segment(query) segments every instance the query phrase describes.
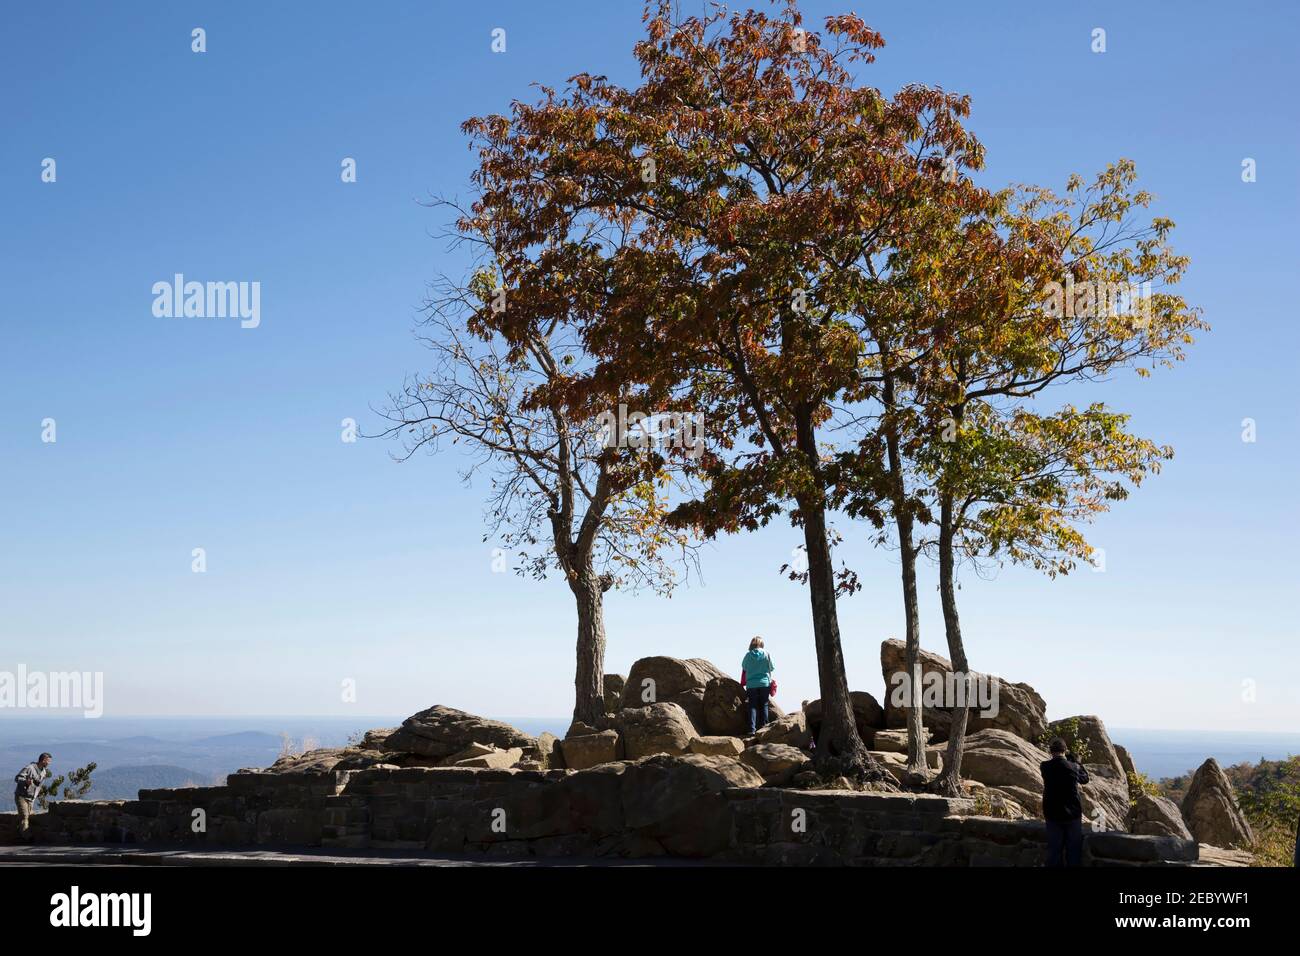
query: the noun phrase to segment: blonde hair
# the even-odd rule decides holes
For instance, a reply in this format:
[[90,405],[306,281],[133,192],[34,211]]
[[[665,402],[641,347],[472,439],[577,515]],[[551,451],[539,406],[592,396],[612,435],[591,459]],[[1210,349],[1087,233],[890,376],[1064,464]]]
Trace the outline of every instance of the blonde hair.
[[751,641],[749,647],[750,651],[764,647],[763,640],[759,637],[755,636]]

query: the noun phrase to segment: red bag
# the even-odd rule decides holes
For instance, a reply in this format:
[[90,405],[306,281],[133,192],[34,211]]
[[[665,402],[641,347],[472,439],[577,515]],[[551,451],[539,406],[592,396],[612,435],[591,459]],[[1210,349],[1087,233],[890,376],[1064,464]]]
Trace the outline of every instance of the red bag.
[[777,683],[774,679],[769,686],[769,697],[775,697],[777,690]]

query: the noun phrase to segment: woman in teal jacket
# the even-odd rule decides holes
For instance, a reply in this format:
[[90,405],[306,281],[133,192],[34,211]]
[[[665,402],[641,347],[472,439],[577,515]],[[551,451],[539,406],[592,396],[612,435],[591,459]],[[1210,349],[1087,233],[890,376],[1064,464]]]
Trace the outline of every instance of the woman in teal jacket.
[[749,649],[742,661],[741,685],[746,689],[748,704],[749,732],[751,736],[768,722],[768,703],[774,665],[770,656],[764,649],[763,640],[757,636],[750,641]]

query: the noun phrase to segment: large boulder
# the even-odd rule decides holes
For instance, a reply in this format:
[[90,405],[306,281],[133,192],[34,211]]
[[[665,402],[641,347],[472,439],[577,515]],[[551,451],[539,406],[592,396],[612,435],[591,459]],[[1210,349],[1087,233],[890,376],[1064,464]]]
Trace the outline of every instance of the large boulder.
[[1048,758],[1048,754],[1017,735],[1005,730],[989,728],[970,735],[966,739],[961,764],[961,775],[1000,792],[1032,815],[1042,816],[1042,782],[1040,764]]
[[704,690],[710,680],[726,675],[708,661],[701,659],[682,659],[660,656],[641,658],[633,664],[623,689],[622,709],[640,708],[652,703],[671,702],[679,696],[691,691],[698,691],[702,700]]
[[1130,809],[1127,823],[1129,831],[1137,835],[1166,836],[1189,840],[1193,838],[1182,817],[1178,805],[1168,798],[1142,793]]
[[[859,734],[868,748],[873,746],[875,732],[885,727],[885,713],[878,701],[870,693],[853,690],[850,694],[850,703],[853,709],[855,724]],[[819,733],[822,717],[822,701],[818,699],[806,703],[802,709],[809,731],[814,737]]]
[[682,755],[689,752],[691,741],[698,736],[684,709],[676,703],[660,702],[648,706],[626,708],[619,713],[618,721],[628,760],[657,754]]
[[[988,728],[966,737],[961,766],[962,776],[998,790],[1018,803],[1033,816],[1042,816],[1042,786],[1041,764],[1049,758],[1049,754],[1009,731]],[[1094,753],[1092,759],[1099,762],[1086,764],[1090,782],[1078,786],[1084,819],[1091,822],[1095,830],[1125,830],[1128,813],[1127,785],[1113,770],[1101,755]],[[1091,733],[1105,734],[1098,720]]]
[[1132,773],[1136,773],[1136,768],[1128,751],[1122,746],[1118,744],[1114,744],[1114,749],[1121,766],[1126,775]]
[[342,769],[361,769],[366,766],[382,762],[382,752],[370,750],[364,751],[354,748],[318,748],[299,754],[286,754],[279,757],[268,770],[274,773],[323,773],[335,770],[341,762],[347,760],[350,764]]
[[1052,736],[1067,730],[1072,730],[1080,742],[1086,744],[1089,752],[1084,765],[1089,775],[1089,783],[1080,787],[1085,818],[1093,822],[1094,829],[1124,830],[1130,811],[1130,797],[1126,773],[1123,763],[1100,718],[1093,715],[1081,715],[1054,722],[1047,727],[1047,735]]
[[806,750],[810,748],[812,739],[805,712],[798,711],[775,719],[757,731],[754,739],[757,744],[781,744]]
[[[743,736],[748,733],[748,704],[745,690],[738,681],[726,676],[720,676],[711,679],[705,686],[702,703],[702,724],[695,725],[702,733],[710,735]],[[778,720],[787,715],[774,700],[769,698],[768,705],[769,721]]]
[[616,730],[604,730],[574,735],[571,730],[571,734],[559,742],[559,746],[565,768],[577,771],[583,770],[620,759],[620,737]]
[[1238,806],[1232,785],[1215,759],[1211,757],[1207,759],[1195,773],[1181,804],[1181,814],[1188,828],[1198,842],[1229,849],[1247,849],[1254,843],[1253,831]]
[[744,690],[738,681],[726,676],[718,676],[709,680],[704,689],[703,706],[703,732],[708,735],[742,736],[748,731],[747,704]]
[[506,750],[517,747],[523,750],[535,750],[537,742],[534,738],[505,723],[484,718],[441,705],[435,705],[406,719],[400,727],[385,739],[384,750],[418,754],[425,757],[446,758],[463,750],[473,743],[492,745],[498,749]]
[[743,751],[739,758],[740,762],[753,769],[769,784],[780,785],[789,782],[795,774],[810,767],[811,760],[806,753],[794,747],[781,744],[758,744]]
[[690,743],[690,749],[692,753],[707,756],[722,756],[735,758],[741,754],[745,748],[741,739],[733,736],[704,736],[695,738]]
[[549,732],[544,731],[537,738],[536,758],[542,767],[548,769],[563,768],[562,754],[557,758],[557,753],[559,742],[559,738]]
[[[1047,729],[1045,701],[1029,684],[1009,682],[997,677],[972,673],[973,679],[990,681],[996,713],[985,717],[978,708],[978,699],[969,701],[972,707],[968,714],[967,734],[975,733],[988,728],[1006,730],[1030,742],[1036,742]],[[895,675],[905,674],[906,647],[903,641],[887,640],[881,644],[881,664],[885,687],[885,726],[892,728],[906,727],[908,707],[895,705],[894,696],[902,693],[902,686],[896,683]],[[947,687],[954,668],[947,659],[923,649],[920,653],[923,697],[927,687],[926,681],[937,680],[928,675],[939,674]],[[923,707],[923,723],[933,731],[936,740],[947,740],[951,721],[951,709],[947,707],[928,707]]]
[[396,728],[379,728],[369,730],[365,733],[359,745],[362,750],[381,750],[389,749],[386,742],[388,737],[395,732]]

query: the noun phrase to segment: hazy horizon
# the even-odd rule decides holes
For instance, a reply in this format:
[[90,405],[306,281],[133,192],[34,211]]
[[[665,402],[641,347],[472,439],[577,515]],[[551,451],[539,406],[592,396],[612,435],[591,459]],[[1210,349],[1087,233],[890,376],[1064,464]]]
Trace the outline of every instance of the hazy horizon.
[[[242,766],[269,766],[287,741],[290,749],[300,750],[307,744],[324,747],[341,746],[358,731],[400,724],[402,717],[378,715],[291,715],[107,717],[89,721],[76,717],[41,715],[25,721],[21,718],[0,719],[0,757],[17,766],[30,759],[37,748],[54,752],[57,772],[95,759],[102,771],[157,766],[182,767],[209,784]],[[1177,776],[1194,770],[1208,757],[1214,756],[1222,765],[1284,759],[1300,752],[1300,733],[1135,728],[1107,726],[1112,741],[1127,748],[1139,770],[1156,779]],[[562,736],[570,720],[566,717],[486,715],[533,735],[546,731]],[[136,749],[122,749],[120,745],[129,741]],[[232,752],[223,748],[241,744]]]

